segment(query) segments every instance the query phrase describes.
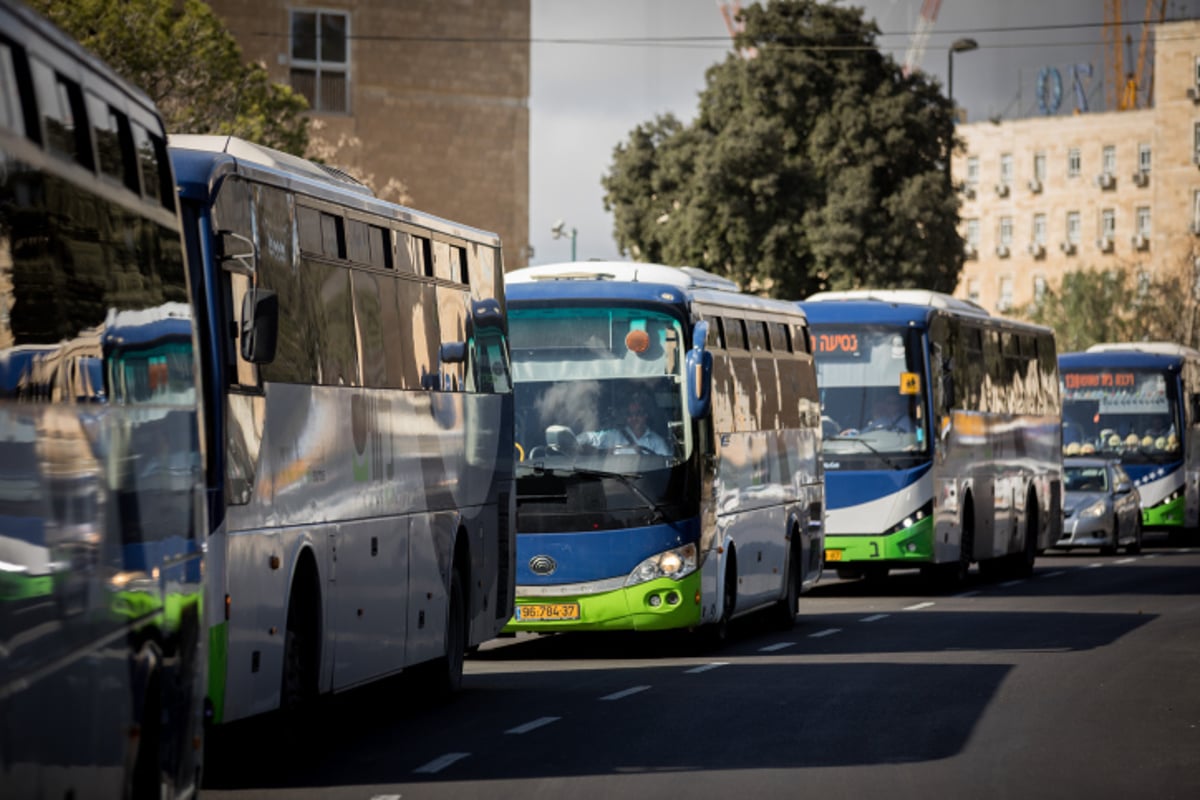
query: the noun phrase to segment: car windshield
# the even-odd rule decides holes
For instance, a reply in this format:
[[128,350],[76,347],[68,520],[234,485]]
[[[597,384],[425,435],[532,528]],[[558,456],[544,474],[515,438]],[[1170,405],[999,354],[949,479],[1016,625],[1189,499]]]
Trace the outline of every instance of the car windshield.
[[1064,484],[1067,491],[1082,492],[1102,492],[1108,490],[1107,470],[1102,466],[1067,466],[1064,470]]

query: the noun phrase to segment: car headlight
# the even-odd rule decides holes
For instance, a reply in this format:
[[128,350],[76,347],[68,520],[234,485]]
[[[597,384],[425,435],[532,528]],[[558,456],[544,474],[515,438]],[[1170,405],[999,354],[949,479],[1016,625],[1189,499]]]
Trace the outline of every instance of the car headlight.
[[1080,513],[1080,517],[1091,518],[1097,518],[1105,515],[1107,511],[1107,505],[1105,501],[1097,501],[1097,502],[1083,509]]
[[628,587],[663,577],[679,579],[695,571],[697,567],[697,549],[695,544],[689,544],[662,552],[644,560],[629,574],[625,584]]

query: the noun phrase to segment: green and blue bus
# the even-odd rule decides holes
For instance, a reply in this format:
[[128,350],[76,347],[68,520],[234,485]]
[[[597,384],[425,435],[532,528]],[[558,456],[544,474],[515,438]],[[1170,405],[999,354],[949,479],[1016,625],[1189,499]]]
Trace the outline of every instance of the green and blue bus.
[[1100,343],[1082,352],[1063,353],[1059,358],[1063,397],[1063,455],[1099,455],[1118,459],[1137,487],[1141,497],[1143,528],[1178,535],[1200,528],[1200,351],[1170,342]]
[[[918,568],[937,584],[957,585],[977,561],[984,572],[1031,573],[1037,554],[1058,540],[1062,525],[1062,482],[1059,389],[1054,335],[1050,329],[992,316],[974,303],[921,290],[862,291],[816,293],[801,304],[811,325],[823,417],[823,452],[827,503],[826,563],[842,578],[883,579],[891,569]],[[902,411],[881,421],[874,411],[881,406]]]
[[587,262],[529,267],[506,275],[514,381],[517,470],[516,608],[508,631],[704,629],[720,638],[733,617],[769,607],[784,626],[793,624],[800,594],[817,582],[822,570],[824,504],[816,382],[805,316],[795,305],[741,293],[732,282],[696,269],[632,263]]

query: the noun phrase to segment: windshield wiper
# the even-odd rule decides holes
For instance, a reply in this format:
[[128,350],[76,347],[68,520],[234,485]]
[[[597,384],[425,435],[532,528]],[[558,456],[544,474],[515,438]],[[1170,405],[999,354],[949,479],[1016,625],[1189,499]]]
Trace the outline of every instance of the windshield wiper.
[[591,477],[616,479],[640,499],[647,508],[653,512],[652,523],[664,522],[667,516],[658,504],[638,487],[636,480],[642,477],[642,473],[626,473],[575,466],[547,467],[543,461],[529,463],[518,463],[516,471],[519,473],[523,471],[527,474],[542,475],[567,476],[573,474]]
[[893,470],[899,470],[902,468],[886,455],[874,447],[864,439],[856,437],[846,436],[831,437],[830,441],[847,441],[861,444],[878,457]]

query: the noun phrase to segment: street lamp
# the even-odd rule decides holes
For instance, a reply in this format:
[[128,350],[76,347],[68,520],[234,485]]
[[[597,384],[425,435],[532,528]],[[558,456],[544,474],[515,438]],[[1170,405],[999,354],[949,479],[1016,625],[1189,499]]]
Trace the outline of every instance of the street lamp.
[[571,261],[576,261],[576,246],[577,230],[573,226],[568,233],[565,228],[565,222],[559,219],[550,230],[554,239],[562,238],[565,236],[569,236],[571,243]]
[[952,106],[952,113],[955,113],[955,118],[957,121],[957,115],[954,111],[953,100],[953,57],[955,53],[969,52],[978,48],[979,46],[976,40],[969,38],[961,38],[952,43],[948,51],[948,67],[947,90],[948,98],[951,102]]

